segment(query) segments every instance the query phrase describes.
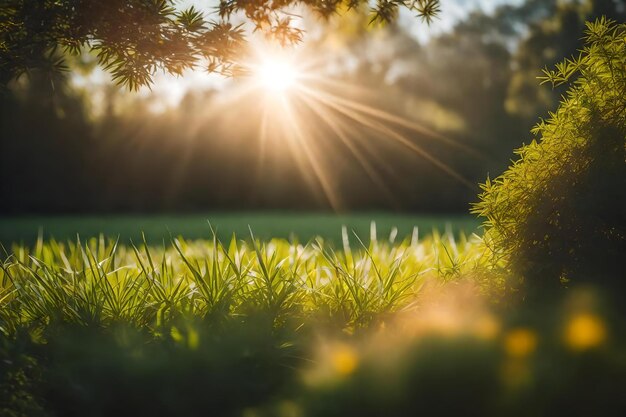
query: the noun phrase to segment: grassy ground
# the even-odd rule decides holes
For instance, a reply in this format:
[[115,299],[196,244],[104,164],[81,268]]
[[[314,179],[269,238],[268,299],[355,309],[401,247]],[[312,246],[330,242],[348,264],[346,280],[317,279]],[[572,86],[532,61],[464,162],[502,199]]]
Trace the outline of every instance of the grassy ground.
[[160,416],[289,417],[406,417],[421,413],[437,416],[555,416],[624,415],[626,374],[624,323],[593,290],[571,290],[566,297],[512,310],[505,303],[498,306],[480,290],[486,281],[497,285],[498,275],[493,272],[478,237],[437,233],[393,241],[386,238],[363,243],[346,233],[338,248],[323,242],[301,246],[283,239],[170,241],[164,246],[139,243],[136,247],[101,238],[64,242],[42,239],[32,246],[13,245],[0,258],[0,416]]
[[307,245],[293,244],[283,239],[245,241],[186,241],[178,238],[164,246],[137,245],[127,246],[101,237],[79,242],[38,241],[33,247],[13,245],[9,254],[5,254],[0,271],[0,307],[5,307],[0,315],[5,330],[44,323],[57,319],[74,323],[103,325],[121,321],[151,330],[164,321],[184,315],[200,318],[242,316],[251,308],[272,312],[277,319],[287,317],[305,317],[323,310],[341,321],[341,327],[352,328],[369,324],[377,315],[391,313],[412,303],[427,279],[444,283],[478,270],[487,262],[477,237],[454,239],[453,235],[434,235],[394,242],[375,240],[367,244],[345,232],[341,250],[337,250],[320,240]]
[[188,239],[206,239],[211,235],[207,222],[211,222],[220,239],[229,239],[234,232],[239,237],[249,237],[248,224],[260,239],[297,237],[301,241],[307,241],[316,236],[320,236],[335,243],[340,242],[342,225],[354,231],[364,239],[370,239],[370,222],[375,221],[379,237],[388,236],[395,226],[398,230],[398,238],[403,238],[412,234],[414,226],[419,227],[421,235],[430,234],[434,228],[443,232],[448,226],[456,232],[463,231],[468,235],[477,230],[479,223],[474,217],[463,215],[398,215],[386,213],[361,213],[344,215],[309,213],[249,212],[240,213],[214,213],[187,215],[131,216],[54,216],[32,217],[8,217],[0,218],[0,242],[7,244],[18,242],[29,244],[34,243],[41,229],[45,238],[54,238],[59,240],[74,239],[78,233],[83,238],[94,237],[103,234],[108,237],[120,237],[122,242],[141,240],[141,233],[144,232],[149,243],[159,243],[170,238],[170,233],[174,236],[180,235]]
[[[622,391],[626,383],[624,319],[593,289],[572,289],[564,296],[525,306],[500,296],[502,272],[495,269],[478,236],[464,233],[475,231],[476,221],[468,217],[449,218],[376,214],[348,216],[258,213],[181,217],[37,218],[1,219],[1,236],[7,252],[0,251],[0,414],[13,417],[173,415],[243,417],[407,417],[420,412],[438,416],[510,416],[541,415],[577,417],[597,414],[623,416],[626,406]],[[295,234],[304,242],[321,235],[322,239],[303,244],[286,239]],[[219,230],[213,240],[206,218]],[[398,230],[394,240],[388,235],[395,226]],[[256,238],[250,239],[249,224]]]

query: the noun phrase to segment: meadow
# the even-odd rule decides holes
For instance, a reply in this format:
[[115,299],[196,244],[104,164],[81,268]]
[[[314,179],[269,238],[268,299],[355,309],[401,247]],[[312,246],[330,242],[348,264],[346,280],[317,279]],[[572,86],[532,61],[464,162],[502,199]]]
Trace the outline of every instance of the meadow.
[[[1,414],[10,416],[207,415],[232,416],[407,416],[421,408],[435,415],[585,415],[601,408],[605,416],[623,408],[619,393],[625,382],[623,321],[600,292],[587,288],[573,289],[561,297],[519,305],[514,297],[503,297],[503,274],[492,261],[479,235],[453,231],[389,236],[369,227],[367,239],[343,227],[336,243],[319,236],[304,243],[280,238],[258,239],[250,227],[246,235],[222,240],[207,226],[209,238],[202,240],[173,237],[158,245],[141,238],[131,243],[105,237],[57,240],[40,237],[31,245],[13,244],[4,251],[0,273],[0,380]],[[603,409],[611,397],[611,411]],[[596,388],[590,391],[588,381],[593,380]]]

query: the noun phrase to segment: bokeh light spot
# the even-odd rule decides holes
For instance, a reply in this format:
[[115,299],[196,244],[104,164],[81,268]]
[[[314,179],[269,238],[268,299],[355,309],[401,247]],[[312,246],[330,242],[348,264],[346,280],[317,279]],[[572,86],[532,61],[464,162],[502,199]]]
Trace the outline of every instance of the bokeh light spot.
[[341,375],[348,375],[354,372],[358,366],[359,361],[358,356],[356,350],[348,345],[340,344],[334,348],[331,357],[333,367],[336,372]]
[[574,350],[582,351],[597,347],[604,343],[607,334],[606,327],[603,320],[599,317],[595,315],[587,313],[580,313],[570,319],[565,328],[565,341],[568,347]]
[[509,331],[504,338],[504,345],[506,353],[512,357],[521,358],[526,357],[535,351],[538,342],[536,333],[530,329],[526,328],[520,328]]

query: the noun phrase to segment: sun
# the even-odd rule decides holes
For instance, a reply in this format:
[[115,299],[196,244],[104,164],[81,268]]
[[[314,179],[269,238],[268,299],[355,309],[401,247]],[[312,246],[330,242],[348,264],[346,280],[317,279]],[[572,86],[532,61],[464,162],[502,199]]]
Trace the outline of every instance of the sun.
[[295,86],[300,75],[299,72],[293,63],[287,60],[279,58],[268,58],[261,63],[257,68],[257,76],[262,87],[267,91],[273,93],[285,93]]

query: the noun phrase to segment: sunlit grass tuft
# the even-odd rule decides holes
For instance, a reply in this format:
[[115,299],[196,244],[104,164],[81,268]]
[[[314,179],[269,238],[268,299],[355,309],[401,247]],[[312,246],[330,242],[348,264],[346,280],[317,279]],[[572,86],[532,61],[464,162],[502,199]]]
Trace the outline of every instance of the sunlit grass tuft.
[[269,314],[278,324],[284,320],[314,316],[353,329],[366,325],[385,314],[413,307],[423,285],[428,281],[443,283],[471,274],[484,263],[478,237],[454,239],[453,235],[435,233],[419,241],[415,235],[400,242],[372,239],[367,245],[357,236],[351,237],[344,231],[343,249],[339,250],[319,238],[306,245],[279,239],[260,241],[254,238],[239,240],[235,237],[224,243],[218,240],[193,241],[177,238],[162,246],[150,246],[146,243],[123,245],[116,241],[102,237],[84,242],[79,239],[67,242],[38,240],[33,247],[15,245],[4,254],[0,274],[0,319],[3,332],[12,333],[20,326],[45,326],[52,322],[105,326],[115,323],[124,323],[160,332],[163,326],[181,318],[219,320],[261,312]]

